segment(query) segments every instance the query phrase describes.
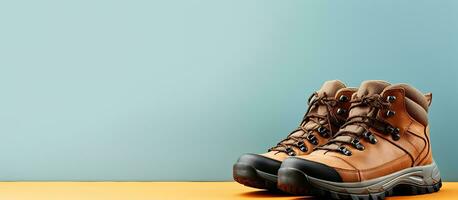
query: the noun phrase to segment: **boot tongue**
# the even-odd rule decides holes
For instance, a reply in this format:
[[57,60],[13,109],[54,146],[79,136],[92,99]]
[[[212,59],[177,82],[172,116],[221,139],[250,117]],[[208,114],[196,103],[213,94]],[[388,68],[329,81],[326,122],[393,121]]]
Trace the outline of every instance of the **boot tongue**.
[[337,91],[341,89],[346,87],[345,84],[338,80],[332,80],[330,81],[326,81],[318,91],[316,91],[319,97],[324,96],[325,94],[329,97],[333,97],[336,95]]
[[381,94],[384,89],[391,84],[388,83],[383,81],[377,80],[370,80],[368,81],[364,81],[360,86],[356,94],[357,97],[368,96],[375,94]]
[[[338,80],[332,80],[330,81],[326,81],[318,91],[316,91],[317,95],[318,96],[313,98],[317,98],[325,96],[330,97],[335,97],[337,91],[341,89],[346,87],[345,84]],[[315,114],[323,116],[327,115],[327,110],[326,105],[317,104],[310,108],[309,114]],[[307,130],[312,129],[319,125],[314,122],[310,121],[308,122],[304,122],[307,124],[302,124]]]
[[[371,80],[373,81],[366,81],[362,83],[357,92],[353,95],[352,99],[359,98],[376,94],[381,94],[384,89],[391,84],[388,83],[383,81]],[[350,110],[349,115],[349,117],[360,115],[372,115],[377,113],[369,113],[371,107],[367,106],[359,106]],[[361,127],[353,125],[349,125],[344,128],[345,131],[359,132],[363,130]]]

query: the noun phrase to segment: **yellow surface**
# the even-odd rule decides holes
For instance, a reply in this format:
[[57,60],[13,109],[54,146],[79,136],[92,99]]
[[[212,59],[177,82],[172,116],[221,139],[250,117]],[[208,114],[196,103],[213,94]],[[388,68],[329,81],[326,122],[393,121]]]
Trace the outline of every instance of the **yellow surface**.
[[[0,182],[0,200],[104,200],[128,200],[181,199],[278,199],[304,199],[304,197],[296,196],[289,196],[282,194],[273,194],[265,191],[253,189],[240,185],[234,182]],[[410,199],[414,200],[427,199],[431,199],[435,200],[442,199],[458,199],[458,183],[444,183],[442,189],[437,193],[415,196],[394,197],[386,198],[389,200],[401,200]],[[306,197],[305,199],[314,199]]]

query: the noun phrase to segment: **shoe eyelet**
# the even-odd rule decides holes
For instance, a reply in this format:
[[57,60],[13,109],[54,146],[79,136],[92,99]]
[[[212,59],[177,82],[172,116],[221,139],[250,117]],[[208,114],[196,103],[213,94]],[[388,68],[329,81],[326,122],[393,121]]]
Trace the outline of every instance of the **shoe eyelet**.
[[287,147],[285,150],[289,156],[295,156],[296,155],[294,151],[291,147]]
[[347,111],[347,110],[342,108],[338,108],[336,112],[338,115],[342,115],[346,113]]
[[351,143],[352,143],[353,146],[357,149],[361,151],[365,149],[365,148],[360,142],[357,138],[354,138]]
[[377,143],[377,139],[375,137],[371,132],[368,131],[363,134],[363,135],[371,144],[375,144]]
[[308,150],[308,148],[306,147],[304,142],[301,141],[297,143],[297,145],[302,152],[307,152]]
[[345,147],[344,146],[340,146],[342,147],[339,147],[339,151],[343,154],[347,156],[351,156],[352,154],[352,152]]
[[388,126],[385,128],[385,132],[389,133],[393,133],[394,129],[394,127],[390,126]]
[[393,133],[392,131],[392,136],[393,140],[397,141],[398,140],[400,139],[400,129],[398,128],[394,128]]
[[318,144],[318,140],[317,139],[314,135],[311,134],[306,137],[306,138],[311,144],[316,145]]
[[387,96],[387,99],[386,100],[391,103],[395,101],[396,100],[396,96]]
[[348,97],[344,95],[341,95],[339,98],[340,103],[341,102],[345,102],[348,101]]
[[392,139],[396,141],[398,141],[400,138],[400,134],[397,134],[393,133],[392,135]]
[[398,134],[400,131],[400,129],[395,127],[389,126],[388,125],[385,129],[385,132],[389,133]]
[[308,150],[308,148],[307,147],[303,145],[304,146],[300,146],[299,149],[303,152],[307,152]]
[[395,111],[389,110],[386,112],[386,116],[389,117],[391,117],[395,115],[397,113]]
[[400,129],[395,127],[389,126],[387,126],[385,130],[387,133],[391,134],[392,138],[392,139],[396,141],[400,139]]
[[321,126],[317,128],[317,130],[319,134],[323,137],[328,137],[329,136],[328,131],[325,127]]

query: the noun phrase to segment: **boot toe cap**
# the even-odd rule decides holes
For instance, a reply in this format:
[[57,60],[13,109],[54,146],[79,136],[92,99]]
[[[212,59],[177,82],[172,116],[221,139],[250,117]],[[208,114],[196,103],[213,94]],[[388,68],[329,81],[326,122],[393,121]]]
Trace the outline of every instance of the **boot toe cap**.
[[270,174],[274,174],[276,175],[281,165],[281,162],[261,155],[255,154],[243,154],[238,160],[236,164],[236,165],[239,164],[248,165],[256,169],[257,170],[265,172]]

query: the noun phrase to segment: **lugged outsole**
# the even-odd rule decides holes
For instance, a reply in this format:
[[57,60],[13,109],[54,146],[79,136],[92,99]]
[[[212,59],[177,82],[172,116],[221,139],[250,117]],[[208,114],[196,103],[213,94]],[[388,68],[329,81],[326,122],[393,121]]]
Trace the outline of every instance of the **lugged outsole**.
[[362,194],[355,194],[332,191],[328,189],[321,187],[317,187],[310,183],[308,178],[306,174],[299,170],[292,168],[281,168],[279,171],[279,179],[278,183],[277,188],[283,191],[291,194],[300,195],[308,195],[312,194],[318,196],[323,197],[326,199],[333,199],[344,200],[348,199],[355,200],[382,200],[389,196],[398,196],[415,195],[433,193],[439,191],[442,185],[441,179],[433,185],[425,186],[406,184],[399,184],[392,187],[384,191],[376,193]]
[[278,173],[278,188],[285,192],[302,195],[306,194],[310,194],[331,199],[374,200],[381,200],[388,196],[411,195],[425,194],[439,191],[442,186],[439,169],[435,162],[428,165],[412,167],[395,172],[384,176],[361,182],[335,182],[319,179],[308,175],[301,170],[294,167],[281,167]]
[[[233,177],[235,181],[246,186],[261,189],[265,189],[273,191],[278,191],[277,186],[277,182],[272,181],[262,177],[255,168],[252,167],[248,165],[239,164],[235,164],[233,167]],[[275,176],[277,175],[273,175],[271,176]]]
[[378,193],[364,194],[352,194],[340,193],[319,188],[311,186],[311,193],[317,195],[321,197],[341,200],[345,200],[349,199],[354,200],[382,200],[386,198],[384,197],[395,196],[418,195],[432,193],[439,191],[442,185],[441,179],[440,181],[433,185],[429,186],[404,185],[398,185],[383,192]]

